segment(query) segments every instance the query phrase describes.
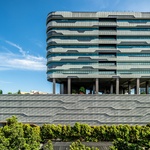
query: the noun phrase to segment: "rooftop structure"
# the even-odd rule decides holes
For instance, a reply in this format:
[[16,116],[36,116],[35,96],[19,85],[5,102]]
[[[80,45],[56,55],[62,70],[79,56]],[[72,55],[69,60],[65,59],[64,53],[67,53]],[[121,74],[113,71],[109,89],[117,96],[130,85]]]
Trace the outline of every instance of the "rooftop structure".
[[56,83],[60,83],[60,94],[70,94],[74,91],[78,92],[79,88],[82,86],[94,94],[98,94],[99,92],[109,94],[120,94],[131,93],[131,89],[134,89],[134,94],[140,94],[140,87],[145,89],[145,93],[149,94],[150,66],[150,12],[53,12],[48,14],[46,23],[47,27],[47,80],[53,83],[53,94],[55,94]]
[[40,91],[32,90],[29,92],[21,92],[21,94],[51,94],[49,93]]

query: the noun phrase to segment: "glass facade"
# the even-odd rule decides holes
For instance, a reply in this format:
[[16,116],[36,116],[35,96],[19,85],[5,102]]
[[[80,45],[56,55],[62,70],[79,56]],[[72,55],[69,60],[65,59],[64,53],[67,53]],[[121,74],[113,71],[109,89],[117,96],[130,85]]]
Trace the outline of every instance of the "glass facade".
[[[81,12],[77,17],[70,16],[59,18],[54,17],[47,21],[47,52],[48,50],[47,59],[47,66],[48,70],[47,74],[61,74],[64,78],[70,75],[76,74],[80,79],[80,74],[97,74],[97,77],[106,77],[103,75],[110,75],[108,76],[115,75],[121,76],[123,74],[146,75],[150,73],[150,58],[150,34],[148,34],[150,30],[150,18],[135,17],[137,16],[132,17],[127,14],[123,16],[114,14],[114,16],[109,17],[109,11],[106,16],[102,18],[103,14],[93,17],[88,14],[84,19]],[[136,70],[137,66],[142,68],[144,65],[144,70],[140,69]],[[85,70],[86,67],[93,68],[89,70]],[[74,70],[72,68],[80,68]],[[53,24],[48,24],[49,23],[55,23]],[[57,70],[58,66],[60,68]]]

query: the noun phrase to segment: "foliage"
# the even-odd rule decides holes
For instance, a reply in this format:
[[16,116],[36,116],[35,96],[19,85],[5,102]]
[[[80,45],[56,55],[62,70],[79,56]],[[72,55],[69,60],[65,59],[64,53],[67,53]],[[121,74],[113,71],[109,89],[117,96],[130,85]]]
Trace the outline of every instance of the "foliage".
[[85,94],[86,92],[85,88],[82,86],[81,88],[80,86],[79,92],[81,92]]
[[52,140],[48,140],[48,142],[44,145],[43,150],[53,150],[53,145],[51,141]]
[[130,131],[131,137],[127,139],[119,138],[118,137],[115,141],[114,139],[113,146],[112,145],[111,150],[144,150],[142,149],[148,150],[150,147],[150,128],[146,126],[144,128],[140,129],[140,126],[131,126],[131,130]]
[[[17,118],[14,116],[10,117],[12,118],[7,119],[7,124],[3,127],[0,128],[0,150],[19,150],[17,149],[26,150],[38,150],[40,146],[40,142],[42,142],[45,146],[45,142],[48,148],[51,145],[49,140],[54,141],[75,141],[79,140],[82,142],[88,142],[109,141],[114,141],[114,146],[110,148],[113,150],[117,150],[120,145],[122,146],[122,149],[118,149],[120,150],[127,149],[125,150],[131,149],[136,147],[137,148],[133,150],[140,150],[141,148],[142,147],[146,149],[150,148],[150,128],[149,124],[145,126],[135,125],[136,126],[124,125],[115,125],[109,126],[105,125],[99,126],[91,126],[87,124],[75,123],[75,125],[73,126],[67,125],[63,125],[57,124],[59,125],[51,124],[45,124],[41,127],[37,126],[32,126],[28,124],[23,124],[18,122]],[[76,144],[80,144],[78,143],[73,143]]]
[[7,119],[7,125],[3,127],[2,131],[3,131],[5,138],[9,140],[9,144],[8,148],[10,148],[14,150],[23,149],[24,147],[25,141],[24,136],[23,125],[22,123],[18,123],[17,119],[14,115],[12,118]]
[[150,127],[148,126],[143,126],[137,125],[133,126],[127,125],[116,125],[108,126],[104,125],[100,126],[90,126],[87,124],[75,123],[75,125],[74,126],[66,125],[54,125],[46,124],[42,126],[41,127],[41,137],[43,142],[48,139],[52,140],[67,141],[76,141],[76,140],[92,142],[105,141],[112,141],[118,139],[118,138],[123,139],[128,142],[131,143],[135,143],[142,139],[146,140],[150,139]]
[[7,148],[9,145],[9,140],[5,137],[3,131],[2,133],[2,128],[0,128],[0,149],[3,150],[9,150]]
[[8,92],[8,94],[12,94],[12,92]]
[[12,118],[7,119],[7,123],[4,127],[0,128],[0,149],[7,150],[39,150],[40,144],[40,127],[32,127],[29,125],[23,125],[23,124],[18,122],[17,118],[14,116],[12,116]]
[[23,127],[24,133],[24,137],[26,142],[26,146],[27,144],[29,146],[31,150],[38,150],[40,146],[41,137],[40,136],[40,127],[36,126],[37,127],[32,127],[28,124],[24,124]]
[[150,148],[149,145],[148,147],[146,143],[144,144],[143,142],[141,145],[141,141],[135,143],[131,143],[127,141],[126,141],[123,139],[118,138],[118,139],[113,142],[113,146],[110,147],[110,150],[141,150],[146,149],[144,150],[148,149],[147,150]]
[[86,146],[80,142],[80,140],[75,141],[77,142],[73,142],[70,146],[70,150],[100,150],[98,148],[94,148],[94,147],[91,148]]
[[21,90],[18,90],[17,94],[21,94]]
[[42,126],[41,129],[41,136],[43,140],[46,139],[55,139],[55,140],[59,138],[61,138],[61,134],[62,126],[61,125],[57,125],[51,124],[52,125],[48,124],[46,124]]
[[4,91],[0,90],[0,94],[3,94],[3,92]]

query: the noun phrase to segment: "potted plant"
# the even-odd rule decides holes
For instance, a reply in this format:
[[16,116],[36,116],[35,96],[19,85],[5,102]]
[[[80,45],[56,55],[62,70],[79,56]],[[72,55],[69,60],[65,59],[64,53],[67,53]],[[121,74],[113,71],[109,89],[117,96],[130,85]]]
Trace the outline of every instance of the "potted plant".
[[79,94],[85,94],[86,91],[84,87],[82,87],[84,86],[80,87],[79,92]]

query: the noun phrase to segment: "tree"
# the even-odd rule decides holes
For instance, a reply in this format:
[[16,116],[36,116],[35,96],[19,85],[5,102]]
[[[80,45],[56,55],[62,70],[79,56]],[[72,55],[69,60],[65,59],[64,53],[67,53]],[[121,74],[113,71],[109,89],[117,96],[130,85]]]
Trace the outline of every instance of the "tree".
[[51,141],[52,140],[48,140],[48,142],[44,145],[43,150],[53,150],[53,145]]
[[21,94],[21,92],[22,91],[18,90],[17,94]]
[[4,132],[4,136],[8,139],[9,139],[9,148],[12,148],[9,150],[13,149],[14,150],[23,149],[25,144],[24,133],[23,129],[23,125],[22,123],[18,123],[18,121],[16,117],[14,116],[11,118],[7,119],[7,125],[3,127],[2,131]]
[[3,92],[4,91],[0,90],[0,94],[3,94]]
[[[12,116],[12,118],[7,119],[7,124],[0,130],[2,130],[3,136],[1,136],[3,139],[3,141],[6,141],[5,143],[6,144],[1,145],[0,146],[4,146],[10,150],[39,150],[40,146],[40,127],[32,127],[29,125],[23,125],[23,124],[18,122],[17,118],[14,116]],[[4,149],[2,148],[0,147],[0,149]]]
[[12,94],[12,92],[8,92],[8,94]]
[[1,127],[0,129],[0,150],[8,150],[8,148],[7,148],[9,145],[9,140],[6,138],[5,137]]
[[40,136],[40,127],[38,126],[31,127],[29,124],[24,124],[23,127],[24,132],[24,136],[26,143],[26,145],[30,147],[30,150],[38,150],[40,146],[41,137]]

